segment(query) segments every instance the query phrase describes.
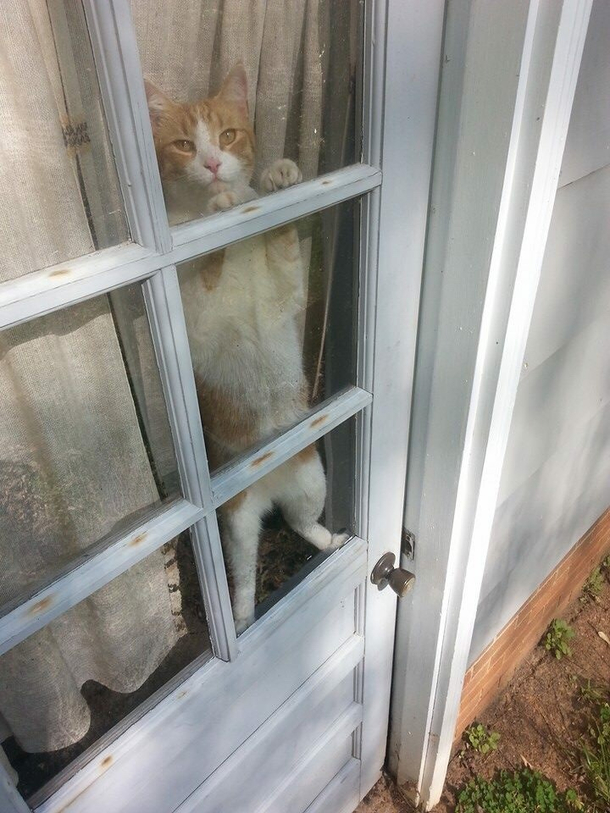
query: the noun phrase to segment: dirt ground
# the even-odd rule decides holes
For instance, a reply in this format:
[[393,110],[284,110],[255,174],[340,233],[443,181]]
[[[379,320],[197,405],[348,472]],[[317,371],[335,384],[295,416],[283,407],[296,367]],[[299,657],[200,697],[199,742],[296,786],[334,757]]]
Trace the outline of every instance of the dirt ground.
[[396,787],[387,776],[383,776],[382,778],[365,797],[358,807],[355,813],[412,813],[412,809],[407,804]]
[[584,789],[583,780],[578,768],[577,749],[579,740],[585,729],[588,706],[579,687],[588,685],[606,690],[610,689],[610,645],[599,636],[600,631],[610,637],[610,585],[606,577],[601,593],[596,600],[576,601],[563,617],[577,633],[570,643],[573,657],[557,660],[541,646],[535,648],[500,697],[477,721],[501,735],[497,750],[483,755],[462,746],[450,763],[443,801],[434,809],[434,813],[454,813],[456,801],[456,791],[477,774],[489,780],[498,769],[516,769],[528,764],[554,781],[561,791],[571,787],[582,793]]
[[[476,775],[489,779],[500,769],[514,770],[527,765],[551,778],[561,791],[571,787],[584,796],[583,778],[578,768],[577,749],[579,739],[586,728],[587,702],[582,696],[581,687],[589,685],[593,688],[610,689],[610,645],[599,636],[600,631],[610,637],[610,586],[607,577],[598,599],[577,600],[563,616],[577,634],[570,642],[573,657],[557,660],[540,645],[531,653],[500,697],[478,720],[491,732],[498,732],[501,736],[497,750],[484,756],[462,745],[457,748],[449,767],[443,800],[434,809],[434,813],[455,813],[457,792]],[[411,809],[388,778],[384,776],[357,808],[357,813],[411,813]]]

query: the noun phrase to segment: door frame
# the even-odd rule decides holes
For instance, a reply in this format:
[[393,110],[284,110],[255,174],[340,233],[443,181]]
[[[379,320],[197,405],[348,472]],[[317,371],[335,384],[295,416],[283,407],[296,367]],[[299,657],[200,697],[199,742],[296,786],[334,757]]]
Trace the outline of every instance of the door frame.
[[555,4],[537,0],[517,0],[511,3],[469,2],[448,5],[439,107],[439,129],[434,162],[429,232],[427,241],[404,526],[416,535],[414,569],[421,588],[399,607],[390,743],[390,766],[406,797],[429,811],[440,799],[450,758],[507,442],[552,212],[592,0],[564,0]]
[[[367,0],[365,7],[363,144],[362,162],[260,200],[255,214],[242,207],[206,220],[169,229],[154,149],[136,42],[127,0],[83,0],[110,134],[133,243],[121,245],[51,267],[0,285],[0,327],[5,328],[136,282],[143,282],[153,339],[167,402],[184,494],[177,506],[161,511],[151,527],[139,527],[66,574],[29,598],[28,626],[19,607],[0,618],[0,640],[8,649],[188,527],[195,527],[193,541],[216,659],[194,663],[190,681],[206,678],[276,631],[281,619],[274,612],[236,639],[214,508],[231,493],[236,493],[255,479],[234,468],[209,478],[175,264],[343,201],[362,197],[361,271],[368,282],[361,295],[358,383],[323,404],[324,432],[360,412],[357,462],[360,496],[356,530],[368,541],[367,573],[385,550],[400,554],[400,546],[416,334],[436,110],[438,73],[444,3],[438,0],[423,5],[417,0]],[[361,761],[360,798],[378,779],[385,758],[397,598],[389,591],[379,592],[368,579],[360,588],[356,622],[364,636],[365,666],[358,671],[356,694],[362,704],[362,723],[354,751]],[[268,460],[257,468],[257,478],[321,435],[320,424],[310,416],[280,439],[263,445],[255,454]],[[56,810],[107,765],[103,739],[97,756],[37,810]],[[29,810],[0,765],[0,802],[5,810],[23,812]],[[145,703],[129,732],[145,738],[153,704]],[[153,717],[171,716],[176,690],[155,705]],[[338,556],[347,563],[361,554],[355,545]],[[297,606],[316,579],[306,582],[292,601]],[[62,602],[43,601],[49,593],[62,596]],[[146,545],[130,544],[145,533]],[[384,166],[388,182],[381,186]],[[125,736],[117,742],[127,748]]]
[[[368,485],[368,513],[369,573],[380,556],[388,550],[400,557],[414,375],[418,320],[437,108],[445,0],[389,0],[375,5],[376,18],[370,28],[385,35],[385,54],[379,36],[367,44],[373,61],[370,121],[364,124],[372,155],[378,155],[386,180],[380,193],[369,195],[365,204],[372,208],[367,248],[381,274],[393,275],[392,285],[380,286],[375,295],[369,294],[369,309],[363,324],[374,338],[369,366],[375,399],[370,429],[371,479]],[[365,630],[364,717],[363,766],[360,795],[361,799],[380,777],[386,760],[392,666],[394,655],[397,597],[388,589],[381,592],[367,579],[367,605],[377,604],[377,612],[368,614]]]

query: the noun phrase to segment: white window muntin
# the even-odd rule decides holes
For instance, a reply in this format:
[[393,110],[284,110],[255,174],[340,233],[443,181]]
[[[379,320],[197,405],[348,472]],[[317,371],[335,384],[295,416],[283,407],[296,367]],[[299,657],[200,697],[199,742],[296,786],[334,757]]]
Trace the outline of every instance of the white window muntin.
[[[129,225],[133,241],[26,275],[0,285],[0,328],[6,328],[137,281],[143,281],[146,304],[172,430],[185,498],[155,512],[147,521],[74,565],[16,607],[5,607],[0,619],[0,652],[7,651],[192,524],[193,542],[207,612],[214,655],[228,661],[236,656],[237,648],[215,508],[307,445],[367,407],[373,398],[365,389],[354,386],[330,399],[293,429],[262,447],[269,461],[255,471],[251,464],[257,449],[210,478],[192,370],[175,264],[375,190],[381,185],[381,171],[367,164],[357,164],[328,174],[257,201],[255,211],[248,205],[216,216],[169,228],[150,127],[134,30],[128,0],[111,0],[103,6],[93,0],[83,0]],[[322,409],[326,413],[323,426],[317,430],[310,425]],[[361,275],[371,255],[365,244],[361,251]],[[365,134],[365,152],[375,153],[374,138]],[[147,544],[134,547],[129,541],[145,533]],[[359,352],[359,371],[363,374],[363,354]]]

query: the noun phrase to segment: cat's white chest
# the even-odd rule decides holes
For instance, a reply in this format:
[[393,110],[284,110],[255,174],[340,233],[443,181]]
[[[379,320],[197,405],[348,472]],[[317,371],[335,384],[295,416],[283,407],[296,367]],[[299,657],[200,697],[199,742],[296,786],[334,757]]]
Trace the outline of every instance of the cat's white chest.
[[[272,424],[292,422],[295,402],[301,398],[303,381],[301,353],[295,319],[302,305],[299,286],[291,274],[272,273],[267,260],[265,238],[260,236],[230,247],[225,251],[221,270],[217,279],[206,288],[196,260],[187,269],[181,285],[195,375],[210,385],[226,391],[261,415],[273,413]],[[302,273],[298,267],[293,273]]]

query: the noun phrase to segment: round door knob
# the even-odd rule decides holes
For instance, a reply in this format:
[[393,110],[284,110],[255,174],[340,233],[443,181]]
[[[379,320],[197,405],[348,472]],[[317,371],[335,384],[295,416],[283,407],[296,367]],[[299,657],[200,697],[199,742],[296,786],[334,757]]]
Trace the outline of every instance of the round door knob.
[[382,590],[389,585],[394,592],[400,597],[404,597],[414,584],[415,580],[414,574],[399,567],[394,567],[396,559],[394,554],[390,552],[386,552],[375,565],[371,574],[371,580],[373,584],[377,585],[378,589]]

